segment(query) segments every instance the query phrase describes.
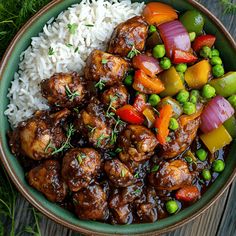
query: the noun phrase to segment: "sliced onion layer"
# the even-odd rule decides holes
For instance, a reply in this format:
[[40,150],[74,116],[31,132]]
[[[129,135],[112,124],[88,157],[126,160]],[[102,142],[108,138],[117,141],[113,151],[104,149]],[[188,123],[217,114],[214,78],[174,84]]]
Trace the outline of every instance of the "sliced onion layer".
[[172,58],[173,51],[177,49],[184,51],[189,52],[191,48],[191,44],[190,40],[189,35],[185,28],[181,22],[177,20],[169,22],[160,25],[158,28],[160,32],[161,37],[164,42],[167,53],[168,58]]
[[201,122],[200,129],[205,133],[211,132],[213,130],[217,128],[221,125],[234,114],[234,110],[230,103],[223,97],[221,96],[216,96],[208,103],[201,115]]

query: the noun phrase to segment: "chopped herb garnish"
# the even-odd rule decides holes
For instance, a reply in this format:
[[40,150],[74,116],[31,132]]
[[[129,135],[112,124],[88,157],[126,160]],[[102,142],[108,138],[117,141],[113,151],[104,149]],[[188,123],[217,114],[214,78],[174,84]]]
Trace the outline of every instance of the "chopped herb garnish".
[[87,24],[84,26],[89,27],[94,27],[94,25],[92,24]]
[[134,178],[139,178],[139,172],[136,172],[134,176]]
[[66,94],[70,101],[72,101],[77,97],[81,95],[77,92],[79,91],[72,92],[67,84],[65,87],[65,90]]
[[159,167],[159,165],[154,165],[151,170],[151,172],[155,172],[158,171]]
[[102,64],[105,64],[109,61],[107,59],[102,59]]
[[87,129],[88,128],[90,133],[93,133],[96,129],[96,127],[93,127],[89,125],[87,125]]
[[168,136],[166,139],[166,142],[170,142],[171,140],[172,139]]
[[67,27],[70,33],[71,34],[75,34],[78,27],[78,24],[74,23],[70,24],[68,24]]
[[118,118],[117,117],[117,121],[114,117],[112,117],[116,122],[116,123],[113,130],[112,129],[112,134],[110,140],[110,144],[112,145],[116,143],[118,134],[119,132],[117,129],[118,125],[123,124],[121,123],[125,123],[123,121]]
[[185,159],[188,163],[192,163],[193,161],[193,160],[190,156],[186,156]]
[[105,86],[105,82],[100,79],[98,83],[95,84],[95,88],[99,88],[99,90],[102,90]]
[[77,113],[79,113],[80,112],[78,108],[73,108],[73,110]]
[[101,135],[100,136],[97,140],[97,147],[101,147],[101,144],[102,140],[107,139],[107,137],[103,134]]
[[141,193],[141,190],[140,189],[136,189],[134,192],[135,196],[137,193],[137,195]]
[[134,45],[133,45],[131,50],[128,54],[127,57],[131,59],[135,56],[136,56],[141,53],[140,52],[140,51],[136,49]]
[[115,115],[115,113],[114,112],[110,112],[110,110],[116,111],[116,110],[112,105],[112,103],[118,99],[118,97],[116,96],[112,96],[114,97],[110,96],[110,102],[108,108],[106,112],[106,117],[110,118],[110,117]]
[[81,164],[83,160],[83,159],[87,157],[86,154],[82,153],[81,152],[78,156],[77,154],[77,159],[79,164]]
[[66,46],[70,48],[74,46],[73,45],[69,43],[67,43]]
[[70,143],[71,137],[74,133],[75,132],[74,128],[72,124],[70,124],[67,131],[67,137],[66,141],[62,144],[60,148],[56,148],[52,143],[50,139],[49,142],[44,151],[46,152],[44,153],[47,153],[49,149],[49,148],[54,150],[53,151],[51,154],[54,155],[67,149],[73,146]]
[[118,147],[115,151],[117,153],[119,153],[123,151],[123,149]]
[[123,168],[121,171],[120,175],[122,178],[125,177],[127,170]]
[[50,55],[50,56],[54,54],[55,53],[53,48],[51,47],[49,47],[48,51],[48,55]]
[[79,51],[79,47],[76,47],[74,51],[75,53]]

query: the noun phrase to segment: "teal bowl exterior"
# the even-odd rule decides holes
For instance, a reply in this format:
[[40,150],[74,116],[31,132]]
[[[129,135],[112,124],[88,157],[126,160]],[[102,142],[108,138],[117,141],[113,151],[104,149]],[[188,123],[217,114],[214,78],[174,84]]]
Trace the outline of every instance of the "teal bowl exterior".
[[[80,220],[73,214],[63,209],[57,205],[48,201],[44,196],[27,184],[23,169],[19,162],[11,153],[8,145],[7,136],[10,127],[4,112],[9,102],[7,98],[7,93],[14,75],[14,72],[18,70],[20,54],[30,45],[31,37],[36,36],[42,29],[45,23],[50,19],[57,16],[60,12],[67,9],[70,5],[81,2],[77,0],[57,0],[50,3],[33,17],[27,23],[20,31],[10,45],[1,63],[0,70],[0,99],[1,103],[0,110],[0,151],[1,159],[6,169],[19,191],[24,195],[26,199],[42,212],[50,218],[67,227],[85,234],[108,235],[118,234],[125,235],[131,234],[148,235],[155,235],[172,230],[180,226],[196,217],[214,203],[232,181],[236,174],[236,144],[235,140],[231,146],[230,152],[226,160],[226,168],[200,200],[193,205],[181,211],[177,214],[153,223],[143,224],[121,225],[111,225],[103,223],[91,221],[84,221]],[[230,35],[220,22],[209,12],[198,3],[194,1],[177,0],[165,0],[161,1],[169,4],[180,11],[196,8],[202,12],[206,20],[205,30],[217,36],[217,48],[219,48],[224,61],[227,61],[226,66],[226,70],[236,70],[235,57],[236,59],[236,44]]]

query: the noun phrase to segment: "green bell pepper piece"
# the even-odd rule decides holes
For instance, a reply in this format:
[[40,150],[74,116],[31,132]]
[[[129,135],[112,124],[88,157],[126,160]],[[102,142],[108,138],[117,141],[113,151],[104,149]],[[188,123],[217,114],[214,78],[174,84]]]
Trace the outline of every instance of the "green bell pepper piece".
[[224,97],[228,97],[234,94],[236,94],[236,72],[229,72],[220,78],[214,79],[209,82],[209,84],[215,88],[217,96],[218,95],[220,95]]
[[233,116],[231,117],[223,123],[223,124],[225,128],[231,136],[232,138],[236,138],[236,120],[235,116]]

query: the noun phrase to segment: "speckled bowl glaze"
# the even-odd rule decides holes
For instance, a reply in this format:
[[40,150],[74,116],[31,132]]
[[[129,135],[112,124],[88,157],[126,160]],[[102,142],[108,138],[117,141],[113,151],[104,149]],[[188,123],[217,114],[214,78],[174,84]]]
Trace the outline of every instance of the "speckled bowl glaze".
[[[125,225],[111,225],[103,223],[91,221],[84,221],[80,220],[73,214],[50,202],[41,194],[29,186],[26,181],[24,176],[24,172],[19,162],[11,153],[8,145],[7,136],[7,132],[10,128],[6,116],[3,115],[9,101],[7,98],[7,92],[14,75],[14,72],[18,70],[18,66],[20,55],[30,44],[31,37],[36,36],[42,30],[45,23],[50,19],[57,16],[60,12],[66,9],[71,5],[80,2],[77,0],[55,0],[46,6],[27,22],[24,26],[18,33],[11,43],[2,59],[0,67],[0,99],[1,103],[0,110],[0,152],[1,160],[15,185],[25,198],[40,211],[53,220],[71,229],[85,234],[104,235],[113,235],[117,234],[124,235],[133,234],[144,235],[158,235],[175,229],[192,220],[202,213],[214,203],[222,194],[232,181],[236,174],[236,160],[235,156],[236,150],[236,143],[234,140],[229,154],[226,160],[226,169],[217,179],[214,183],[198,202],[175,215],[169,217],[158,221],[154,223]],[[226,61],[226,70],[236,70],[235,57],[236,59],[236,45],[233,39],[221,23],[204,7],[195,1],[191,0],[164,0],[160,2],[168,3],[178,10],[182,11],[195,8],[202,12],[206,20],[205,28],[207,32],[211,33],[217,36],[217,48],[220,49],[223,60]]]

